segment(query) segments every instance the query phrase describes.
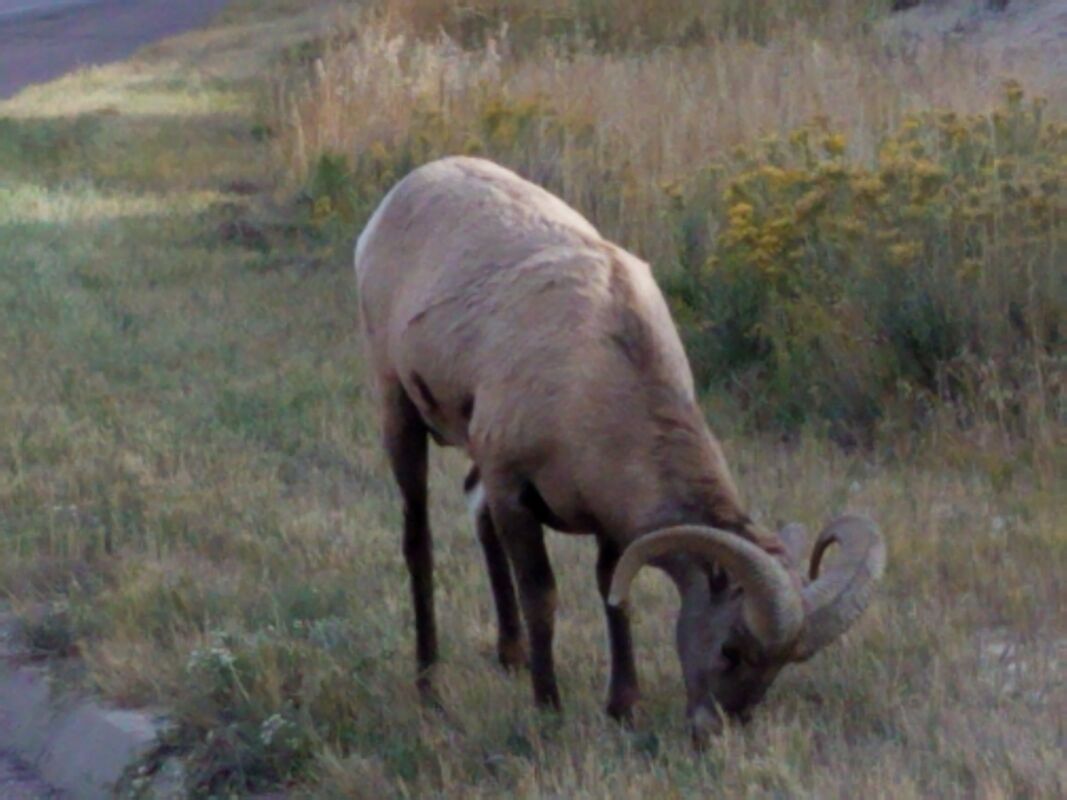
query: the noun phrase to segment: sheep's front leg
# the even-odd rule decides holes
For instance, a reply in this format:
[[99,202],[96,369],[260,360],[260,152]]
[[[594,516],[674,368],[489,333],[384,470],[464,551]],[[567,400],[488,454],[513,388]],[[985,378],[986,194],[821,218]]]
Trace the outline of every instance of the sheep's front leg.
[[542,527],[533,514],[518,501],[518,494],[500,500],[490,497],[489,501],[492,521],[511,561],[517,583],[530,646],[530,668],[535,702],[538,706],[559,709],[561,704],[555,674],[553,656],[554,619],[557,602],[556,583],[544,542]]
[[410,576],[416,631],[417,685],[424,698],[431,699],[431,670],[438,657],[438,649],[434,605],[432,541],[427,508],[427,489],[428,431],[416,408],[399,383],[384,386],[383,427],[385,448],[403,500],[403,552]]
[[640,697],[634,658],[630,621],[626,609],[610,606],[607,601],[615,568],[621,554],[620,548],[609,540],[600,537],[597,567],[597,580],[605,611],[611,655],[611,670],[606,712],[614,719],[629,722],[632,717],[632,708]]

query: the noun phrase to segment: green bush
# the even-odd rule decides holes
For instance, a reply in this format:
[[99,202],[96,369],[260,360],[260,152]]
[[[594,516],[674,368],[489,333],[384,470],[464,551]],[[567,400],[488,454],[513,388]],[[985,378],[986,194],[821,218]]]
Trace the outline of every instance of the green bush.
[[907,117],[900,130],[887,137],[873,166],[849,162],[844,137],[817,123],[794,132],[787,141],[769,140],[735,153],[727,164],[707,165],[683,186],[671,186],[678,263],[668,282],[702,385],[739,388],[759,422],[791,427],[816,416],[839,426],[868,430],[898,399],[952,400],[969,409],[981,408],[999,393],[1020,394],[1040,380],[1042,370],[1058,368],[1054,358],[1062,342],[1067,293],[1060,254],[1067,243],[1067,126],[1043,120],[1043,101],[1025,102],[1018,84],[1007,84],[1004,104],[991,114],[962,119],[951,113],[928,112]]

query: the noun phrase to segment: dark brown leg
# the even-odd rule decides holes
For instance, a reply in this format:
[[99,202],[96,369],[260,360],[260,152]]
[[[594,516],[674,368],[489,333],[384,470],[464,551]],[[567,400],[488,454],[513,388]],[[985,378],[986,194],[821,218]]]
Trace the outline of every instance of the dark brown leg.
[[486,561],[498,619],[498,655],[501,665],[510,671],[524,666],[527,662],[516,595],[507,556],[493,525],[490,513],[483,503],[477,514],[476,522],[478,535]]
[[494,525],[510,558],[517,582],[530,645],[530,668],[535,701],[538,706],[560,709],[560,700],[555,674],[552,650],[554,631],[554,618],[557,600],[555,579],[545,547],[541,525],[532,514],[518,503],[517,495],[499,504],[490,496],[491,511]]
[[614,571],[622,551],[613,542],[600,538],[599,543],[599,554],[597,564],[597,578],[599,590],[604,603],[611,656],[611,669],[607,708],[607,712],[612,718],[622,721],[629,721],[632,716],[632,708],[640,697],[634,659],[630,622],[626,610],[608,605],[607,600]]
[[427,429],[414,405],[398,383],[385,389],[384,426],[385,447],[403,500],[404,518],[403,551],[410,577],[416,629],[417,686],[427,695],[431,687],[430,671],[438,656],[434,606],[432,541],[427,512]]

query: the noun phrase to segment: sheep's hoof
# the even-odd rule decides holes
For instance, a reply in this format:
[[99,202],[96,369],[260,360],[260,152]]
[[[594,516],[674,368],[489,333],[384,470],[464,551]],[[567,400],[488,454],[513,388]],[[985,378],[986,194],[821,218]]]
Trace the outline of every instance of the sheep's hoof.
[[512,640],[503,640],[498,643],[498,659],[501,666],[509,673],[514,673],[528,667],[529,661],[525,646],[521,638]]
[[621,727],[627,730],[632,730],[635,726],[635,715],[632,707],[618,708],[609,704],[605,710],[607,715],[616,723]]
[[416,679],[416,686],[419,696],[421,704],[428,708],[441,708],[442,705],[440,697],[434,686],[428,670],[418,675]]
[[634,724],[634,708],[639,699],[639,693],[635,690],[615,693],[610,696],[605,710],[607,715],[625,728],[632,728]]

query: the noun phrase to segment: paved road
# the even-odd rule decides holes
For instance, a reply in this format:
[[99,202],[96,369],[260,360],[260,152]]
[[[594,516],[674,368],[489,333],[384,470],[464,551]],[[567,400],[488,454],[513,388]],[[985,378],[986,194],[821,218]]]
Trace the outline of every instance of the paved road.
[[0,99],[10,96],[26,85],[49,80],[81,66],[100,64],[125,58],[145,44],[204,24],[226,4],[227,0],[0,0]]
[[57,800],[60,796],[34,777],[31,773],[2,752],[0,752],[0,797],[4,800]]
[[51,12],[69,6],[79,5],[91,3],[98,0],[0,0],[0,19],[11,18],[19,16]]

